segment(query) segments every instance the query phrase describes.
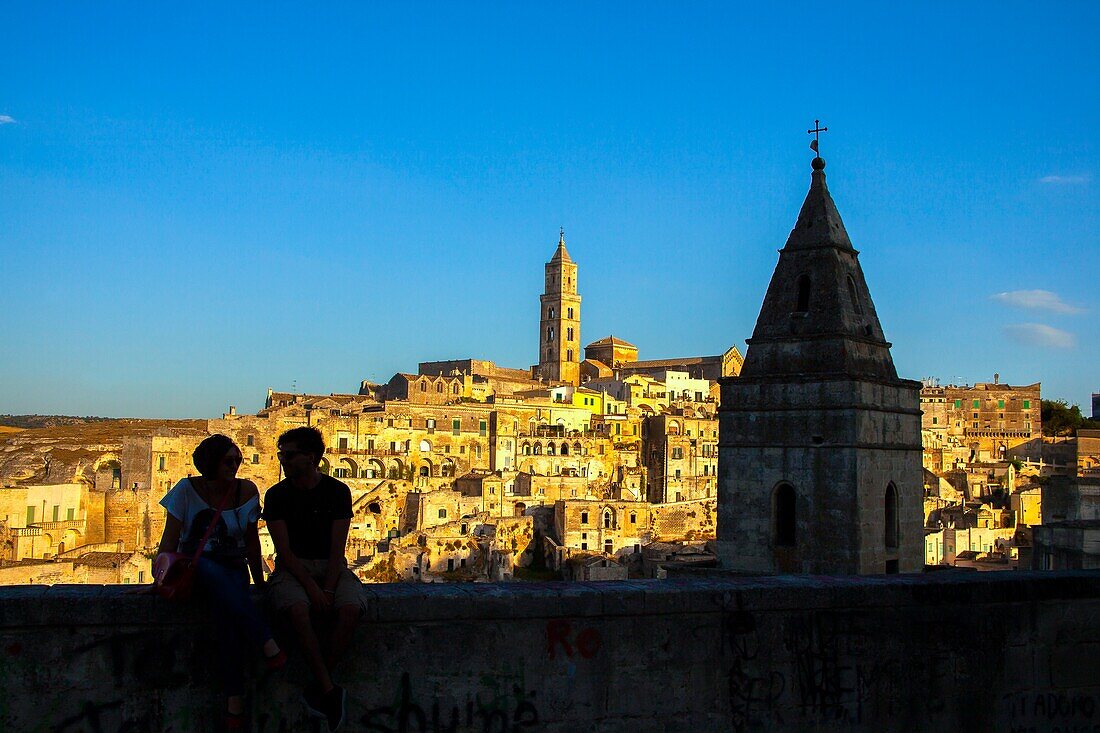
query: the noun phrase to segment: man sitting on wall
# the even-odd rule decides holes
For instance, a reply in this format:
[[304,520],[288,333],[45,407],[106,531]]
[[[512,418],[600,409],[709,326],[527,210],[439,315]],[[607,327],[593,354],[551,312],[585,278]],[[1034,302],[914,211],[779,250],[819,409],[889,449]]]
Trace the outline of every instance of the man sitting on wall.
[[[268,581],[268,592],[275,609],[288,614],[316,682],[305,691],[304,698],[311,715],[326,718],[330,731],[335,731],[344,720],[347,692],[333,682],[331,673],[340,653],[347,647],[363,609],[363,597],[361,583],[347,567],[345,549],[352,516],[351,494],[347,485],[321,472],[318,467],[325,449],[322,433],[311,427],[298,427],[283,433],[278,440],[278,457],[286,478],[269,489],[265,495],[264,514],[276,551],[275,569]],[[331,632],[323,651],[313,624],[314,620]]]

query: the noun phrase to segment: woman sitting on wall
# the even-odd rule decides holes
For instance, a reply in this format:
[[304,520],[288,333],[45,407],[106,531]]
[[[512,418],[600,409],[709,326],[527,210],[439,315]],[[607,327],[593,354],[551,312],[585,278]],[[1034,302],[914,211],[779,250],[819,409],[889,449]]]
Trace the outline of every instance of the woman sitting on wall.
[[[160,500],[168,515],[158,551],[195,554],[205,535],[207,539],[195,569],[195,594],[204,604],[217,634],[216,660],[226,696],[226,726],[232,730],[244,727],[244,665],[253,648],[260,648],[270,669],[285,665],[286,657],[273,638],[268,626],[250,597],[248,570],[257,586],[263,587],[264,580],[257,526],[260,511],[258,491],[253,482],[235,477],[243,458],[240,450],[228,436],[217,434],[204,439],[193,452],[193,461],[201,476],[182,479]],[[221,513],[215,525],[210,527],[220,507]]]

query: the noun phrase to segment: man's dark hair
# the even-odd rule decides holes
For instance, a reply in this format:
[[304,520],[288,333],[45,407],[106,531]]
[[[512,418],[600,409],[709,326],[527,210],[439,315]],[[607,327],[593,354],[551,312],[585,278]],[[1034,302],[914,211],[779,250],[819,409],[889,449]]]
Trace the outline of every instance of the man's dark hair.
[[316,428],[303,426],[286,431],[278,437],[277,445],[281,448],[286,442],[292,442],[303,452],[314,455],[318,464],[325,451],[324,439],[320,431]]
[[234,441],[226,435],[216,434],[206,438],[197,446],[192,455],[193,462],[201,475],[205,477],[210,477],[216,474],[220,463],[227,453],[236,448]]

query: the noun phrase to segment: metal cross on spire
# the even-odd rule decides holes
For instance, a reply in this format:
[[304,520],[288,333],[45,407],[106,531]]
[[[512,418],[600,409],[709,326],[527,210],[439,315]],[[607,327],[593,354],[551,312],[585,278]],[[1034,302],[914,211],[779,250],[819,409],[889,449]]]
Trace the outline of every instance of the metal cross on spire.
[[820,127],[820,120],[815,120],[815,128],[807,131],[808,134],[812,134],[816,137],[810,142],[810,147],[816,154],[820,155],[819,150],[819,139],[820,133],[828,131],[828,127]]

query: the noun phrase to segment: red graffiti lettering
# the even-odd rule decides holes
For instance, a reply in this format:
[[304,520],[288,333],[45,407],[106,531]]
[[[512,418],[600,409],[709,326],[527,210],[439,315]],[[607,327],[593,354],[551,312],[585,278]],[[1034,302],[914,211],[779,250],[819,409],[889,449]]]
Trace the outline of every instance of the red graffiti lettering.
[[559,642],[565,652],[566,656],[573,657],[573,652],[572,647],[568,640],[571,629],[569,622],[562,619],[555,619],[548,622],[546,630],[547,636],[547,650],[548,656],[552,659],[555,657],[556,647]]
[[563,619],[557,619],[547,622],[547,653],[552,660],[555,656],[559,644],[566,656],[572,658],[574,654],[574,645],[576,650],[583,658],[590,659],[598,653],[601,645],[601,636],[595,628],[586,628],[579,632],[571,643],[570,638],[572,629],[569,622]]

